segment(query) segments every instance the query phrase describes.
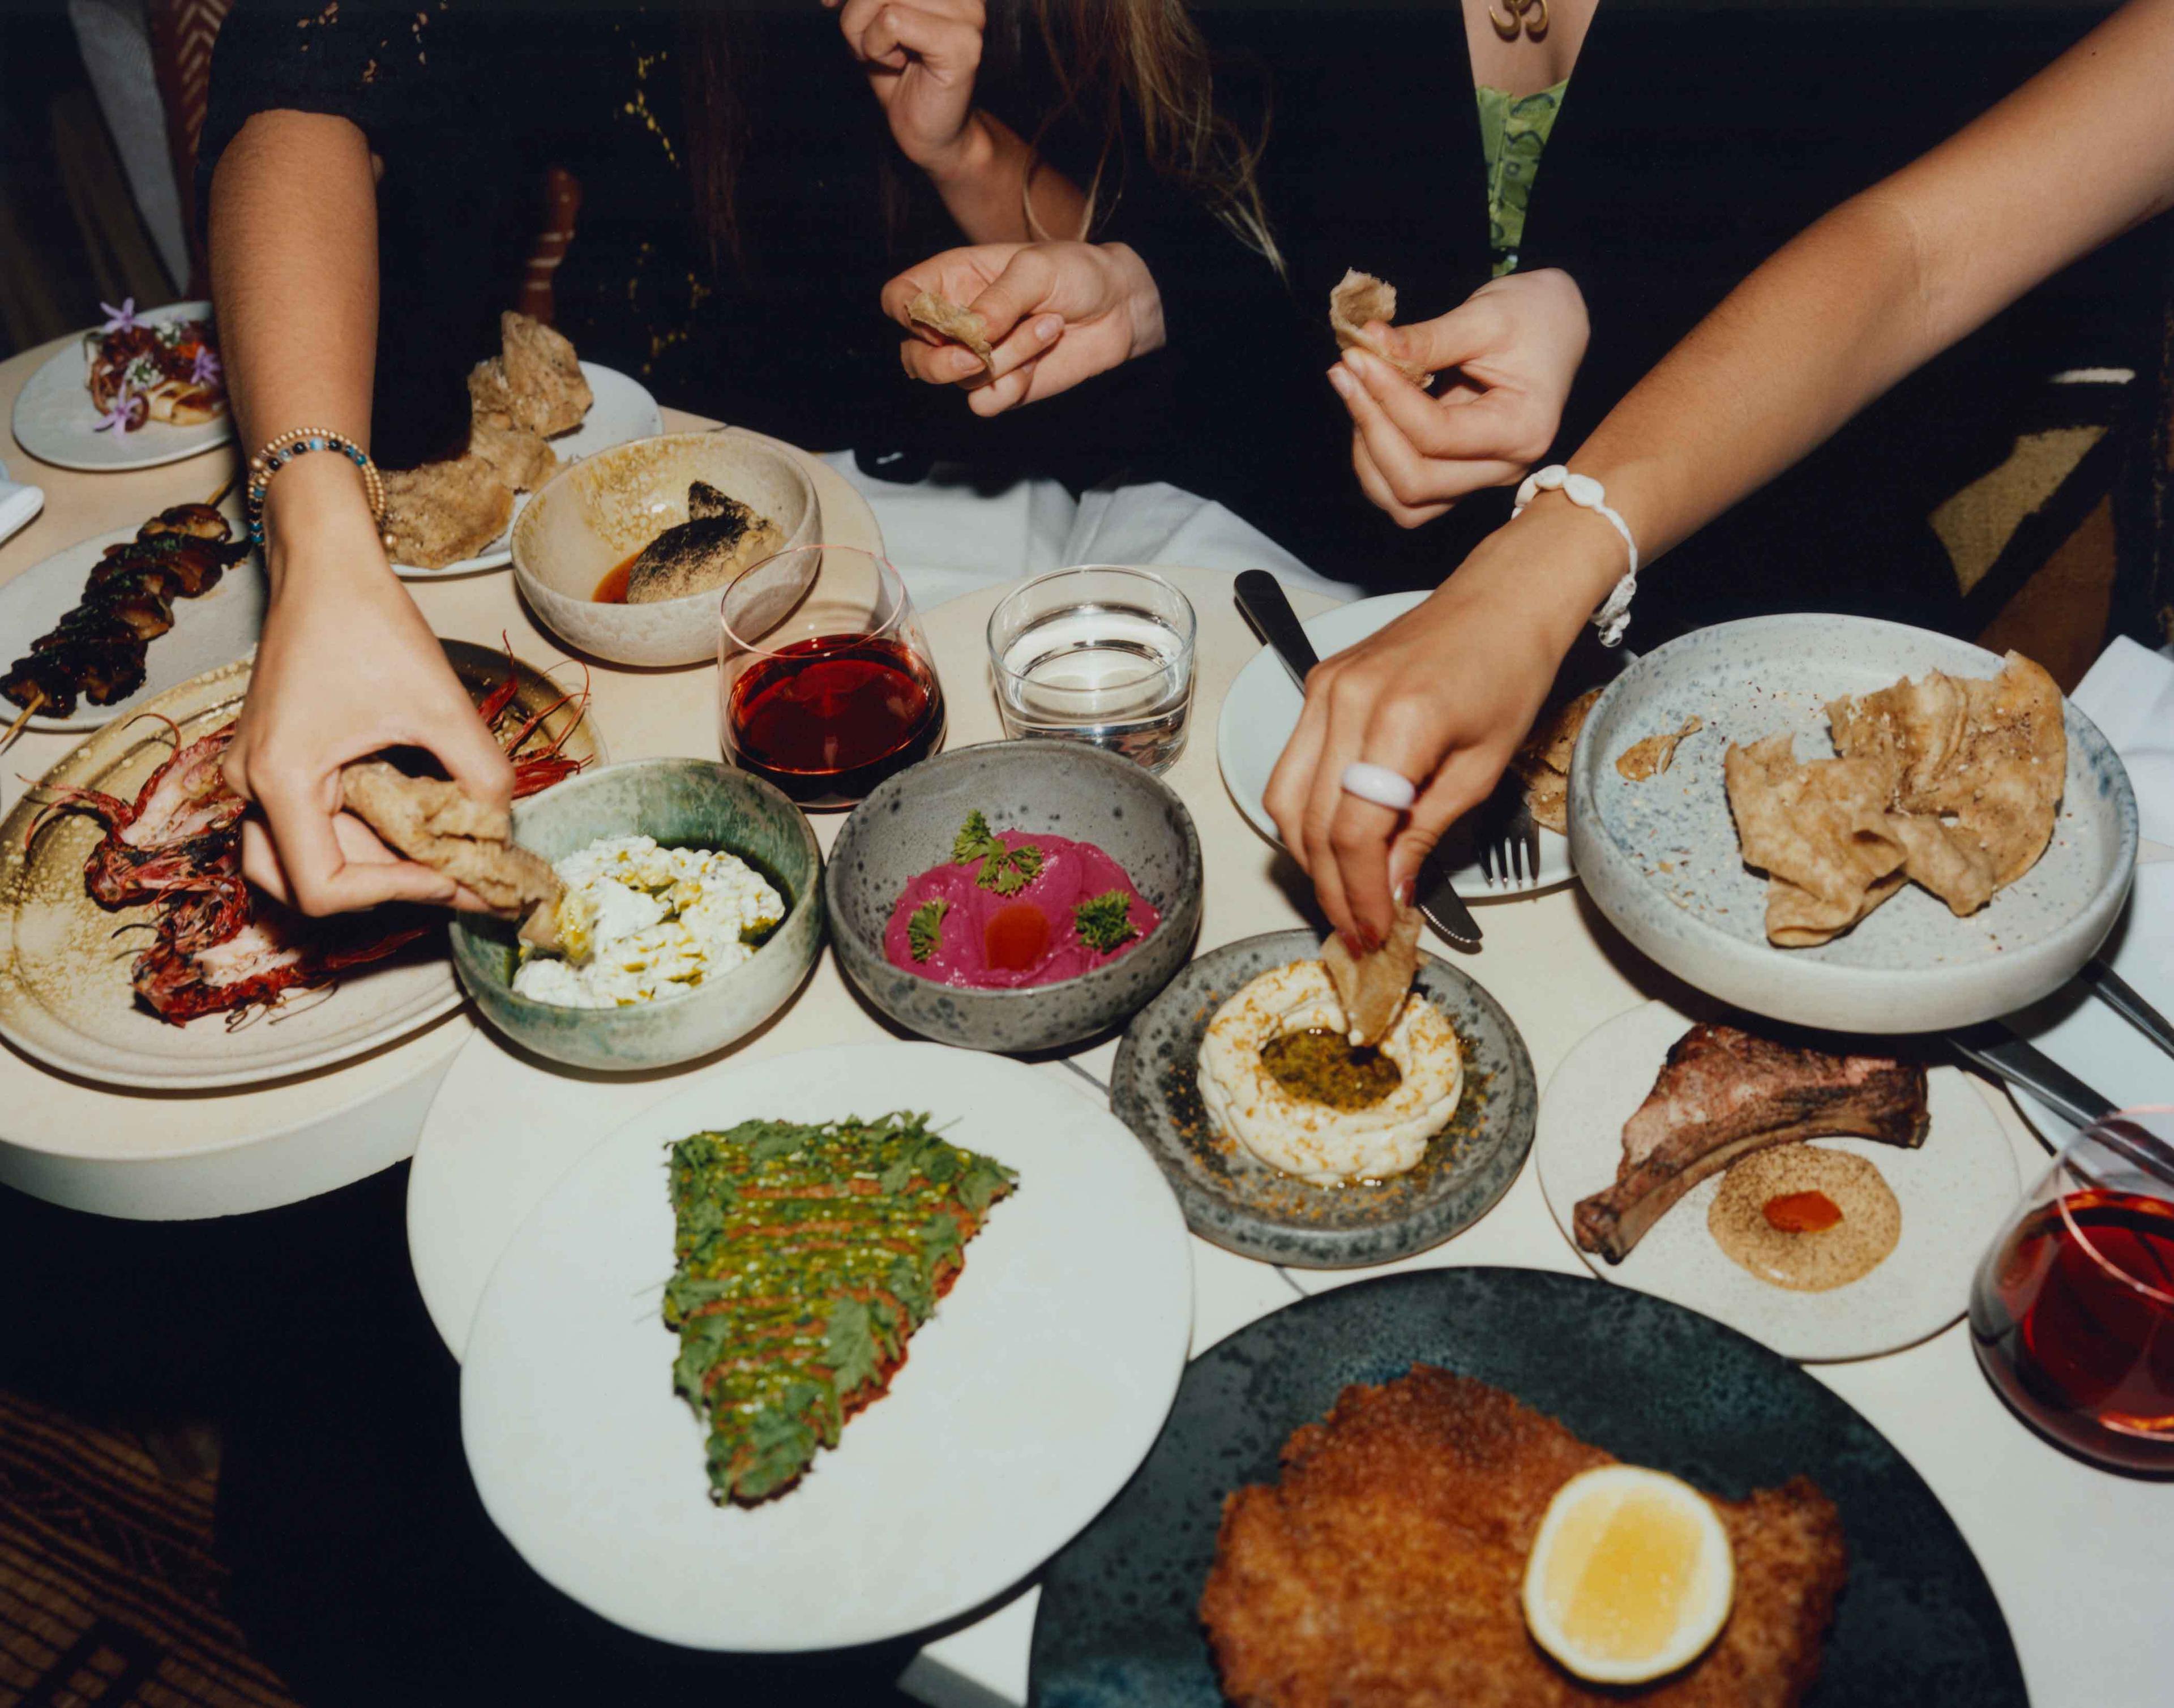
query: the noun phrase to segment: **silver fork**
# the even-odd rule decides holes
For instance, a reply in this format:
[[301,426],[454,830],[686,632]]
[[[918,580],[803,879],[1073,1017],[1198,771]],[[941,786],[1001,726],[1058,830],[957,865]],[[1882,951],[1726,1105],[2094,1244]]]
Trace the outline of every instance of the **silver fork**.
[[1538,827],[1519,789],[1513,808],[1500,822],[1500,830],[1480,840],[1478,857],[1484,878],[1491,889],[1512,879],[1521,884],[1538,878],[1539,855]]

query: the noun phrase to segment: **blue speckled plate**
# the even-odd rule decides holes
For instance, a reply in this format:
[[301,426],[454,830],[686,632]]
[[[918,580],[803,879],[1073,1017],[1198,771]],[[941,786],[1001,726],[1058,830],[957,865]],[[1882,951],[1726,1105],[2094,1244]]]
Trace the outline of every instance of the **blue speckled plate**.
[[1247,1257],[1307,1267],[1358,1267],[1393,1261],[1442,1242],[1484,1215],[1514,1180],[1533,1143],[1538,1109],[1538,1084],[1517,1025],[1486,990],[1460,970],[1422,953],[1417,988],[1449,1019],[1463,1051],[1464,1087],[1457,1110],[1414,1170],[1389,1180],[1323,1188],[1283,1174],[1209,1131],[1197,1087],[1197,1055],[1209,1024],[1222,1003],[1263,971],[1319,954],[1315,934],[1301,930],[1263,935],[1226,945],[1194,959],[1130,1024],[1111,1075],[1111,1109],[1138,1134],[1163,1169],[1195,1234]]
[[[1933,632],[1870,619],[1794,614],[1724,624],[1685,635],[1646,657],[1610,686],[1589,715],[1571,762],[1569,825],[1576,866],[1598,905],[1639,949],[1701,989],[1751,1011],[1797,1024],[1865,1032],[1931,1031],[1977,1023],[2038,1000],[2072,977],[2109,932],[2128,891],[2139,843],[2135,805],[2125,770],[2096,726],[2071,704],[2065,708],[2069,762],[2052,843],[2035,866],[1973,916],[1959,919],[1932,895],[1912,884],[1831,943],[1811,949],[1777,949],[1764,935],[1767,877],[1744,866],[1723,782],[1727,749],[1788,730],[1804,759],[1831,756],[1825,705],[1934,669],[1971,678],[1997,674],[2000,656]],[[1641,783],[1625,781],[1614,763],[1627,746],[1652,733],[1674,731],[1695,715],[1705,726],[1681,744],[1671,770]]]
[[1354,1284],[1288,1307],[1228,1338],[1189,1365],[1161,1439],[1123,1493],[1046,1570],[1033,1639],[1029,1702],[1045,1708],[1216,1708],[1224,1701],[1195,1608],[1212,1563],[1223,1498],[1239,1485],[1275,1478],[1280,1447],[1295,1427],[1322,1418],[1346,1384],[1393,1380],[1421,1360],[1501,1386],[1625,1461],[1666,1469],[1724,1499],[1809,1474],[1841,1509],[1850,1573],[1808,1708],[1945,1704],[2020,1708],[2028,1698],[2002,1613],[1965,1539],[1916,1471],[1855,1411],[1790,1362],[1712,1320],[1651,1296],[1549,1273],[1482,1267],[1431,1270]]

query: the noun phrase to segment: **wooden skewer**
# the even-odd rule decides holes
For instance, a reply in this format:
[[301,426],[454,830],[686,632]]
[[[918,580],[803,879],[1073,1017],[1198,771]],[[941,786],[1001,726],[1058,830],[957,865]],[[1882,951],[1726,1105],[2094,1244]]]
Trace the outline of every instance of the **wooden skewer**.
[[230,477],[206,502],[207,507],[215,509],[235,489],[239,483],[239,474]]
[[4,754],[14,743],[33,716],[46,704],[46,697],[42,689],[34,689],[31,699],[3,735],[0,735],[0,754]]

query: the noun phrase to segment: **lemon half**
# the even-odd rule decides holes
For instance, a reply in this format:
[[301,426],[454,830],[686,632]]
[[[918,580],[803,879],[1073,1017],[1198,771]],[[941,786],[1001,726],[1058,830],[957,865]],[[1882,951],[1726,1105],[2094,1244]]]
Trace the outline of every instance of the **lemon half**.
[[1565,1484],[1552,1498],[1528,1559],[1522,1591],[1524,1613],[1533,1639],[1571,1673],[1595,1683],[1625,1684],[1648,1681],[1689,1664],[1711,1644],[1726,1622],[1733,1595],[1733,1561],[1728,1536],[1711,1503],[1694,1488],[1665,1473],[1633,1466],[1607,1466],[1583,1473]]

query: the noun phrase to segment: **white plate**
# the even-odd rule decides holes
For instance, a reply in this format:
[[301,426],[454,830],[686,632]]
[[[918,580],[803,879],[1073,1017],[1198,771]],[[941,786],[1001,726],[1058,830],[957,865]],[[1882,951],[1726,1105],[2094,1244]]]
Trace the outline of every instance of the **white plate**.
[[1878,1169],[1901,1206],[1901,1231],[1896,1248],[1865,1278],[1822,1293],[1798,1293],[1760,1281],[1729,1258],[1711,1236],[1706,1218],[1722,1176],[1702,1181],[1659,1219],[1620,1265],[1576,1247],[1574,1205],[1613,1182],[1622,1154],[1621,1128],[1649,1094],[1668,1051],[1694,1021],[1658,1000],[1602,1024],[1573,1047],[1544,1090],[1533,1154],[1545,1198],[1559,1227],[1595,1275],[1712,1316],[1792,1359],[1835,1359],[1868,1356],[1913,1343],[1942,1330],[1964,1311],[1976,1266],[2017,1201],[2021,1187],[2011,1144],[1974,1084],[1953,1068],[1934,1067],[1928,1076],[1931,1127],[1923,1146],[1914,1151],[1850,1137],[1817,1139],[1818,1145],[1863,1157]]
[[[82,334],[78,334],[33,374],[18,394],[12,415],[15,438],[32,456],[56,467],[86,472],[112,472],[146,468],[182,460],[230,441],[234,430],[230,412],[207,423],[183,426],[152,420],[130,433],[98,430],[100,416],[86,386],[87,360]],[[208,302],[188,301],[143,312],[138,318],[147,324],[165,324],[178,320],[212,318]]]
[[[317,1069],[389,1043],[459,1006],[461,993],[443,948],[442,926],[432,923],[424,939],[382,962],[351,969],[328,991],[300,994],[235,1027],[213,1015],[179,1027],[161,1021],[137,1003],[128,978],[141,934],[116,930],[148,917],[148,908],[108,913],[85,894],[82,865],[102,833],[93,819],[73,814],[29,838],[43,790],[33,787],[0,827],[0,1036],[54,1068],[101,1083],[169,1091],[251,1084]],[[78,745],[41,781],[95,788],[130,798],[173,749],[166,726],[148,719],[111,724]],[[210,673],[152,701],[144,710],[172,720],[185,741],[201,738],[237,715],[250,670],[246,661]]]
[[[615,445],[660,434],[664,430],[660,408],[652,395],[635,380],[613,370],[584,360],[579,365],[593,392],[592,404],[579,426],[549,441],[561,466]],[[516,495],[506,531],[482,554],[435,569],[395,564],[395,571],[403,578],[417,580],[441,579],[503,567],[511,562],[511,528],[533,495],[521,492]]]
[[[2005,1024],[2119,1107],[2174,1104],[2174,1058],[2077,981],[2026,1010],[2007,1017]],[[2117,972],[2161,1013],[2174,1017],[2174,862],[2139,866],[2128,909],[2101,953]],[[2078,1131],[2073,1124],[2029,1094],[2010,1086],[2012,1100],[2040,1136],[2058,1148]]]
[[[575,1600],[630,1630],[695,1647],[781,1652],[863,1644],[922,1629],[974,1608],[1033,1570],[1073,1536],[1128,1480],[1160,1430],[1182,1373],[1190,1332],[1191,1271],[1184,1222],[1158,1170],[1128,1130],[1094,1104],[1018,1062],[930,1045],[889,1043],[829,1047],[706,1073],[587,1152],[523,1224],[489,1278],[467,1348],[461,1388],[468,1462],[487,1511],[532,1567]],[[702,1424],[672,1389],[677,1339],[660,1321],[660,1294],[674,1266],[664,1145],[691,1132],[758,1116],[814,1121],[901,1108],[929,1111],[949,1138],[1018,1170],[1018,1190],[992,1208],[955,1286],[919,1333],[888,1395],[852,1421],[794,1489],[754,1509],[713,1507],[708,1497]]]
[[[1831,755],[1824,705],[1935,668],[1975,678],[1997,674],[2000,657],[1935,632],[1864,618],[1819,614],[1759,618],[1699,630],[1647,654],[1610,685],[1588,716],[1573,758],[1570,783],[1570,832],[1581,879],[1598,905],[1636,947],[1692,985],[1733,1005],[1798,1024],[1881,1033],[1942,1030],[2008,1013],[2056,990],[2090,956],[2119,915],[2136,862],[2139,822],[2126,771],[2095,725],[2071,704],[2065,710],[2069,754],[2063,796],[2050,844],[2034,868],[1967,919],[1911,884],[1849,932],[1816,949],[1777,949],[1765,937],[1767,878],[1745,867],[1726,793],[1722,766],[1728,746],[1792,731],[1804,758]],[[1621,778],[1612,761],[1636,738],[1676,728],[1692,714],[1704,721],[1666,774],[1641,783]]]
[[[1240,671],[1226,695],[1218,727],[1217,754],[1223,778],[1235,803],[1259,833],[1280,846],[1280,837],[1263,804],[1264,789],[1302,711],[1303,695],[1272,648],[1264,647]],[[1324,658],[1365,639],[1425,600],[1424,591],[1387,595],[1343,604],[1307,620],[1303,626],[1316,651]],[[1544,827],[1539,831],[1540,853],[1538,873],[1522,880],[1506,876],[1490,883],[1474,860],[1452,870],[1452,882],[1467,901],[1538,891],[1566,882],[1574,875],[1566,838]]]
[[[38,714],[29,721],[35,731],[86,732],[132,715],[152,700],[201,674],[247,656],[257,642],[268,594],[261,559],[254,552],[225,571],[217,586],[202,597],[174,600],[175,626],[145,648],[145,683],[133,695],[105,707],[79,698],[75,711],[64,719]],[[57,553],[0,587],[0,648],[9,660],[21,655],[82,599],[87,576],[108,546],[135,538],[136,527],[115,530]],[[239,500],[230,496],[220,508],[241,534]]]

